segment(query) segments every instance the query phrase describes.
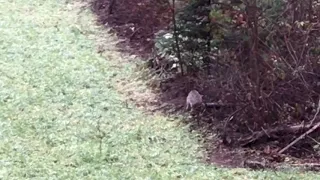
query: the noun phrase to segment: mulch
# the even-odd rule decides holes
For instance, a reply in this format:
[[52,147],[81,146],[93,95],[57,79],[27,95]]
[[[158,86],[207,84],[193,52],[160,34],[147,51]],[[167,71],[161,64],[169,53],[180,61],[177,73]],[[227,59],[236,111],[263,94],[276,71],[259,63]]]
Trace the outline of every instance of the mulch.
[[[159,31],[167,28],[170,22],[171,12],[169,4],[164,0],[153,1],[149,0],[94,0],[92,6],[93,11],[98,15],[98,21],[102,24],[112,28],[115,32],[119,38],[126,40],[121,43],[123,49],[132,53],[140,55],[144,57],[151,53],[154,46],[154,41],[155,33]],[[109,7],[111,4],[111,12],[111,15]],[[130,48],[123,48],[127,46]],[[111,2],[114,1],[113,5]]]

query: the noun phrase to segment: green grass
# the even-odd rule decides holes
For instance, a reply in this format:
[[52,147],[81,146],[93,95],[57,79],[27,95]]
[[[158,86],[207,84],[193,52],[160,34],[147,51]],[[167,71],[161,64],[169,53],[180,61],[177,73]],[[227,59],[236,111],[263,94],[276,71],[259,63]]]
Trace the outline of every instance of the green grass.
[[[50,0],[0,0],[0,179],[182,179],[319,179],[319,175],[294,172],[254,172],[241,169],[218,169],[200,162],[202,154],[195,134],[189,134],[186,127],[177,126],[177,122],[165,117],[146,115],[130,104],[127,108],[122,96],[115,88],[118,80],[124,77],[129,77],[133,72],[134,65],[124,60],[122,56],[112,48],[115,39],[110,35],[103,34],[101,29],[94,25],[94,16],[87,10],[79,14],[79,7],[74,4],[66,4],[62,1]],[[102,56],[95,52],[96,39],[102,35],[105,39],[99,44],[104,44],[109,50]]]

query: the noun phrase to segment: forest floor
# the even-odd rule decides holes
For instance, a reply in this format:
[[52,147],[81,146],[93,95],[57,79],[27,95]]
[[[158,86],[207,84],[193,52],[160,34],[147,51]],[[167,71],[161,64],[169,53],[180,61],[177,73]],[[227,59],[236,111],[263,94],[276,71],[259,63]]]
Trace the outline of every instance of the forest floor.
[[[120,53],[115,46],[118,42],[116,37],[103,32],[106,30],[95,25],[95,17],[87,7],[76,1],[69,2],[50,0],[45,1],[41,0],[16,0],[14,1],[1,1],[0,6],[0,111],[0,179],[36,179],[40,178],[61,179],[319,179],[319,175],[310,172],[306,173],[297,172],[291,169],[277,173],[270,171],[250,171],[243,169],[228,169],[209,166],[201,160],[203,154],[197,133],[188,133],[188,127],[178,123],[180,119],[155,114],[151,115],[145,113],[132,104],[127,102],[125,96],[117,90],[125,78],[135,82],[135,65],[133,57]],[[147,91],[147,87],[143,85],[134,88],[140,91]],[[102,46],[106,48],[101,53],[98,48]]]

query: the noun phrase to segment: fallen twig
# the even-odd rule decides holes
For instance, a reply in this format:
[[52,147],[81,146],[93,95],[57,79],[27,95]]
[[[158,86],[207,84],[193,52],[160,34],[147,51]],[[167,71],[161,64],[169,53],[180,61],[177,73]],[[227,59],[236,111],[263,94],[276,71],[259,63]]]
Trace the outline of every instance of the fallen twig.
[[[313,132],[315,130],[320,127],[320,122],[319,122],[309,130],[308,131],[304,133],[296,139],[293,141],[288,145],[279,151],[279,154],[281,154],[292,146],[300,140],[304,138],[309,134]],[[320,110],[320,97],[319,100],[317,110],[313,119],[311,120],[310,125],[311,127],[313,123],[317,117]]]
[[313,132],[315,130],[320,127],[320,122],[319,122],[309,130],[303,134],[293,141],[288,145],[284,148],[279,151],[279,154],[281,154],[292,146],[300,140],[304,138],[309,134]]
[[227,104],[215,102],[211,102],[213,103],[205,103],[205,106],[208,107],[222,107],[229,106],[227,107],[236,106],[233,104]]
[[312,127],[311,124],[306,125],[302,124],[304,125],[285,126],[277,127],[270,129],[264,129],[261,131],[255,132],[250,136],[242,139],[241,142],[242,142],[241,146],[243,147],[248,145],[266,136],[269,138],[273,136],[278,133],[295,133],[298,131],[304,130],[308,129]]
[[129,39],[131,40],[134,36],[141,28],[142,27],[138,27],[136,30],[135,29],[131,35],[130,35]]

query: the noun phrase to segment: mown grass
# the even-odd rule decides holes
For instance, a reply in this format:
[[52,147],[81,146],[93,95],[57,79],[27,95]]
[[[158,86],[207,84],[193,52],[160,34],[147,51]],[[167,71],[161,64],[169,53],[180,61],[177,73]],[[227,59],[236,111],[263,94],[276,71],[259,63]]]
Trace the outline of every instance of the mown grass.
[[0,179],[290,179],[317,179],[318,175],[310,173],[288,172],[255,172],[239,169],[230,170],[217,168],[203,164],[199,160],[202,156],[197,139],[195,134],[189,134],[186,127],[177,126],[177,122],[159,115],[146,115],[131,105],[127,106],[123,98],[117,91],[115,85],[120,78],[129,77],[133,70],[133,65],[123,59],[118,52],[113,50],[114,38],[109,35],[105,35],[105,46],[109,49],[103,57],[96,53],[95,48],[96,38],[102,34],[102,30],[94,25],[94,18],[88,9],[79,14],[79,5],[51,0],[1,0],[0,5]]

